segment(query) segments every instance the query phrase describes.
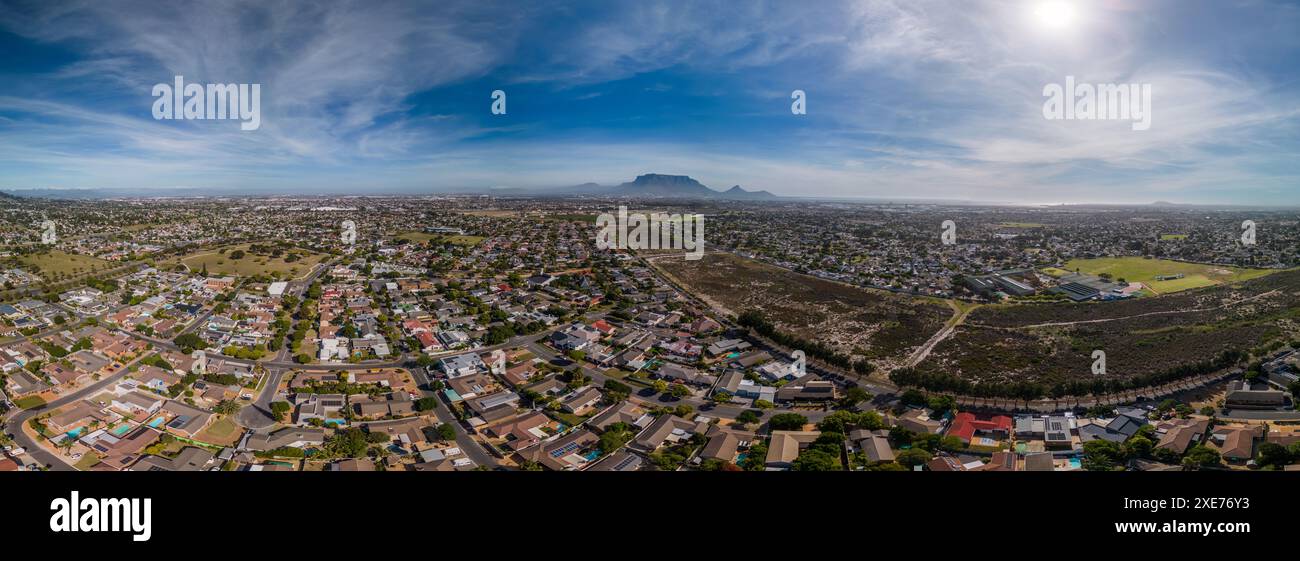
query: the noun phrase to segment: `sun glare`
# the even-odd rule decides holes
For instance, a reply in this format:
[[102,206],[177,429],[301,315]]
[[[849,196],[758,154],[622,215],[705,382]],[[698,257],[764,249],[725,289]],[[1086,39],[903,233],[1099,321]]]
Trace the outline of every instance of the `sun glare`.
[[1068,28],[1076,21],[1077,15],[1074,4],[1067,0],[1044,0],[1035,7],[1033,12],[1036,20],[1043,28],[1050,30],[1060,30]]

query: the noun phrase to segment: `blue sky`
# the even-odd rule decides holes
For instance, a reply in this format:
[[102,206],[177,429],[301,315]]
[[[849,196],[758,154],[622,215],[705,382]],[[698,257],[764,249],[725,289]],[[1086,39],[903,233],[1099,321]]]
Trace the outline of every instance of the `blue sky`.
[[[1211,0],[886,0],[794,2],[698,1],[476,2],[205,2],[179,6],[149,2],[0,2],[0,190],[71,188],[254,190],[267,193],[382,193],[619,183],[645,172],[688,174],[719,190],[735,184],[792,196],[945,198],[1028,203],[1177,201],[1190,203],[1297,204],[1300,192],[1300,5],[1294,2]],[[150,88],[179,74],[191,82],[262,84],[262,128],[243,132],[235,121],[154,121]],[[1086,83],[1144,83],[1153,87],[1151,130],[1133,132],[1128,122],[1045,120],[1042,88],[1069,76]],[[790,114],[790,93],[807,91],[807,115]],[[491,91],[507,92],[507,115],[491,115]]]

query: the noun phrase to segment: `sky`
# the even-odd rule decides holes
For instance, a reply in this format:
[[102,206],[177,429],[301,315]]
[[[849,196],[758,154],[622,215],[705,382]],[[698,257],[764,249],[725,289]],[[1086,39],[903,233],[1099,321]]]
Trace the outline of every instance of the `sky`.
[[[1296,205],[1300,192],[1300,3],[1262,0],[1090,0],[546,1],[331,2],[221,1],[185,3],[96,1],[58,2],[0,0],[0,190],[55,189],[186,190],[198,194],[234,189],[270,194],[333,193],[368,194],[416,193],[621,183],[643,173],[684,174],[720,191],[734,184],[787,196],[954,199],[1039,204],[1104,202]],[[152,88],[179,75],[188,83],[261,84],[261,127],[249,132],[230,120],[156,120]],[[1135,131],[1128,120],[1045,119],[1044,88],[1069,76],[1077,83],[1150,85],[1151,127]],[[492,114],[493,90],[506,92],[506,114]],[[805,91],[806,114],[791,113],[794,90]]]

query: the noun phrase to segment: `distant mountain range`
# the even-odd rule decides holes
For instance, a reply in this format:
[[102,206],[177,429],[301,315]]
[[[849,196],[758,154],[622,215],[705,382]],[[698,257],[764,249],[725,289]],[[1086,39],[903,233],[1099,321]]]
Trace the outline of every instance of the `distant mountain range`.
[[650,173],[638,176],[632,181],[615,186],[607,186],[594,183],[586,183],[570,187],[522,190],[539,194],[566,195],[590,195],[659,198],[697,198],[757,200],[778,198],[766,190],[748,191],[737,185],[725,191],[718,191],[710,188],[688,176]]
[[[447,194],[481,194],[529,196],[587,196],[659,198],[759,200],[778,199],[776,195],[764,190],[751,191],[736,185],[724,191],[714,190],[685,175],[672,175],[649,173],[637,177],[632,181],[613,186],[588,183],[566,187],[520,188],[516,187],[465,189],[446,188],[434,189],[432,193]],[[58,199],[95,199],[137,197],[228,197],[269,195],[265,191],[246,188],[188,189],[112,189],[80,188],[76,189],[35,189],[23,190],[21,196]],[[373,193],[374,195],[395,194],[421,194],[417,192],[400,193]],[[0,192],[0,198],[17,198],[10,194]],[[283,192],[274,195],[291,196],[296,193]],[[348,193],[339,192],[333,194],[344,195]],[[313,193],[320,195],[332,193]]]

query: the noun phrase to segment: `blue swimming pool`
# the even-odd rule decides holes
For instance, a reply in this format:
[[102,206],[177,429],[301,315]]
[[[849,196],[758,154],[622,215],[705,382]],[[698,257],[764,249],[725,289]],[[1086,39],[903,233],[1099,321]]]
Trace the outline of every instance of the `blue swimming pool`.
[[81,433],[84,432],[84,427],[79,427],[69,431],[65,434],[70,438],[74,439],[78,438]]
[[122,424],[117,426],[110,431],[113,435],[117,436],[121,436],[128,432],[131,428],[131,426],[127,424]]
[[157,428],[165,421],[165,417],[159,416],[151,420],[148,424],[149,427],[153,428]]

